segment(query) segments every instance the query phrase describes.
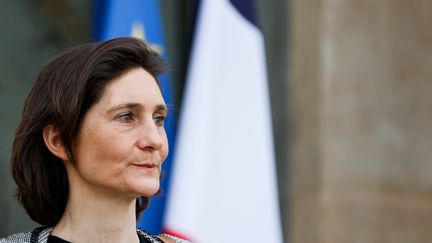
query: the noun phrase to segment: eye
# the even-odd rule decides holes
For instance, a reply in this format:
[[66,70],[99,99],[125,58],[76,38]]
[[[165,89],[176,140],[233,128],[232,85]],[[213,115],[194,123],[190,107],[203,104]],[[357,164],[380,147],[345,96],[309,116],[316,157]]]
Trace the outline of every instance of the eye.
[[119,122],[129,123],[133,121],[134,120],[133,115],[131,112],[124,112],[126,113],[122,113],[118,115],[117,114],[116,120],[121,121]]
[[164,124],[164,122],[166,118],[167,117],[162,115],[158,115],[153,118],[154,122],[157,126],[163,126]]

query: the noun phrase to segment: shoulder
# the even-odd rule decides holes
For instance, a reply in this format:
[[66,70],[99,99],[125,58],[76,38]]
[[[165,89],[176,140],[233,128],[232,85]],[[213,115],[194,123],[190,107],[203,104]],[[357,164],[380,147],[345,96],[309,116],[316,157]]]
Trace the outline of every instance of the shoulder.
[[160,238],[164,240],[164,242],[171,243],[191,243],[191,242],[174,236],[167,234],[162,234],[158,236]]
[[51,227],[43,226],[35,229],[31,232],[26,232],[14,234],[2,239],[0,239],[0,243],[28,243],[32,242],[32,237],[35,237],[34,241],[42,243],[46,243],[48,235],[51,233],[52,229]]
[[149,240],[151,241],[149,242],[161,242],[161,240],[165,243],[192,243],[190,242],[177,237],[167,234],[163,234],[155,236],[151,235],[145,231],[141,229],[137,229],[137,231],[140,235]]
[[25,243],[30,242],[31,236],[31,232],[27,232],[23,233],[19,233],[11,235],[5,238],[0,239],[0,243]]

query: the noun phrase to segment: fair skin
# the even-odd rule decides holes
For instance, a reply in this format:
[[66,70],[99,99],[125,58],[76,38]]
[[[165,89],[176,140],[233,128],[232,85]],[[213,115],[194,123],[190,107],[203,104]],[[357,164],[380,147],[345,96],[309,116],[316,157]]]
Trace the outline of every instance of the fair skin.
[[63,160],[67,171],[70,190],[65,212],[58,224],[54,228],[52,234],[66,240],[73,242],[114,242],[119,243],[140,242],[136,233],[135,198],[142,196],[150,197],[155,194],[159,189],[161,166],[168,153],[168,145],[163,123],[167,110],[159,88],[154,78],[142,68],[134,68],[107,84],[100,100],[89,109],[84,118],[74,146],[74,162],[70,161],[64,148],[57,129],[51,125],[45,127],[43,134],[44,140],[47,146],[52,153]]

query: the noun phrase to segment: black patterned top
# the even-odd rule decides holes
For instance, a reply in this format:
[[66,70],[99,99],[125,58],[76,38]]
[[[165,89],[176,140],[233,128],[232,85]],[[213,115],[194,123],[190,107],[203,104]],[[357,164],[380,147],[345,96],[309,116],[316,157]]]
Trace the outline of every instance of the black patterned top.
[[[53,229],[52,227],[41,226],[35,229],[32,232],[18,233],[2,239],[0,239],[0,243],[51,243],[53,237],[49,237]],[[139,237],[141,243],[164,243],[158,236],[154,236],[140,229],[137,229],[137,233]],[[191,242],[166,234],[160,235],[161,236],[165,236],[173,240],[177,243],[191,243]],[[60,238],[56,237],[57,242],[62,242]],[[62,240],[66,243],[67,241]]]

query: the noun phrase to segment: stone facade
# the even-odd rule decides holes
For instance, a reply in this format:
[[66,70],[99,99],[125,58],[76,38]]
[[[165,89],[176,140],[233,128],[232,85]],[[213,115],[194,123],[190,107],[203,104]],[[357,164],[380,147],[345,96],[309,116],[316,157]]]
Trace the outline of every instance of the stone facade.
[[291,87],[291,111],[290,164],[287,188],[290,194],[290,226],[286,231],[289,241],[295,243],[325,243],[366,242],[419,243],[432,242],[432,83],[429,78],[432,74],[432,30],[429,26],[432,22],[432,2],[425,0],[404,1],[400,0],[336,0],[312,1],[292,0],[291,45],[290,57],[292,70],[289,74]]

